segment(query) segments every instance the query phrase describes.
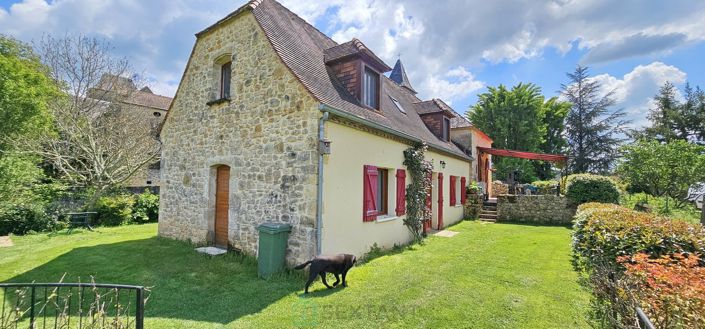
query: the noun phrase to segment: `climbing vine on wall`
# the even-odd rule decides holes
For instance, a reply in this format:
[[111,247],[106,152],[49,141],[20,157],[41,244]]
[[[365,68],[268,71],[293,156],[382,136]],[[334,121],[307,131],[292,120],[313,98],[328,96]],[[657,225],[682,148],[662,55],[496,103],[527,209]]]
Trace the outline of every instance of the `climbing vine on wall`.
[[413,235],[416,242],[422,240],[424,235],[423,228],[423,222],[431,216],[430,210],[426,205],[427,196],[431,187],[431,176],[433,169],[433,164],[425,159],[425,153],[428,147],[425,143],[420,143],[411,147],[404,151],[404,164],[407,168],[411,181],[406,190],[406,217],[404,223]]

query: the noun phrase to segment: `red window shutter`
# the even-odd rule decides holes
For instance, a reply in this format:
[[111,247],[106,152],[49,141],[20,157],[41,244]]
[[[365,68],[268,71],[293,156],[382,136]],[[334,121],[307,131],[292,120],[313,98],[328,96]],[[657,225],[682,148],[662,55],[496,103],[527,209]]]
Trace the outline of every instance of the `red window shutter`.
[[461,187],[460,185],[461,191],[461,205],[465,205],[467,198],[466,177],[461,177]]
[[377,166],[366,165],[364,166],[363,185],[363,221],[366,222],[374,221],[378,213],[376,206],[378,175]]
[[455,206],[456,204],[456,176],[452,176],[451,174],[450,179],[450,206]]
[[443,194],[443,173],[438,173],[438,200],[439,206],[441,206],[442,207],[444,199]]
[[396,194],[396,215],[399,216],[404,215],[406,211],[405,197],[406,191],[406,174],[404,169],[398,169],[396,175],[396,181],[397,185]]

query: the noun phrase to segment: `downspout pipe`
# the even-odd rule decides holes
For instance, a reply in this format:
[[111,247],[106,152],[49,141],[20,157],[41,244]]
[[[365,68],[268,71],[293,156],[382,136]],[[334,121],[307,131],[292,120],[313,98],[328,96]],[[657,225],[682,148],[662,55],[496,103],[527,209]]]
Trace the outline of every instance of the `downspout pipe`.
[[325,139],[325,123],[329,118],[329,111],[323,111],[323,114],[319,120],[318,145],[318,163],[317,186],[316,220],[316,255],[320,255],[322,248],[322,223],[323,187],[324,155],[320,147]]

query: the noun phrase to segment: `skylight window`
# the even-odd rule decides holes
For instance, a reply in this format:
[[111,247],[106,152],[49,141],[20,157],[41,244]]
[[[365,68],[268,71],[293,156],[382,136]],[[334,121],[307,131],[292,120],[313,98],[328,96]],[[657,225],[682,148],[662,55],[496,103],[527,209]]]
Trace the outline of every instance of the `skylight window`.
[[394,98],[390,96],[390,98],[393,102],[397,108],[400,112],[406,114],[406,112],[405,110],[399,102]]

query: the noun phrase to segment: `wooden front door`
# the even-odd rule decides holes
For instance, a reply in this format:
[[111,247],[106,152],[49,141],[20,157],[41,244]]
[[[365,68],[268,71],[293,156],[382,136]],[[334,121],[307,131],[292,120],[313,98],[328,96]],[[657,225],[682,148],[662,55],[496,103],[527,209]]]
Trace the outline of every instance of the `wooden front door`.
[[215,246],[226,248],[228,247],[228,230],[229,190],[230,167],[224,165],[217,167],[216,179],[215,216]]
[[[431,230],[432,228],[432,185],[431,183],[427,192],[426,203],[427,212],[428,216],[427,216],[426,220],[423,221],[423,231],[426,232]],[[427,179],[431,180],[431,174],[429,174]]]

